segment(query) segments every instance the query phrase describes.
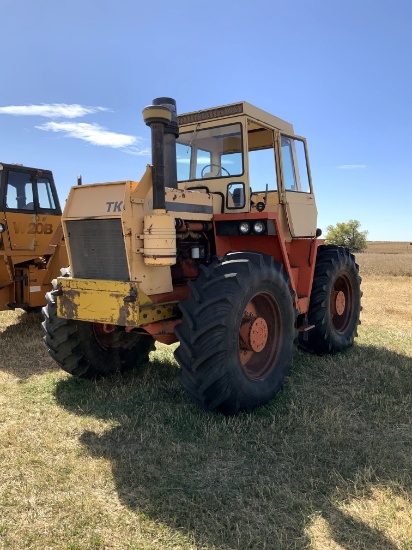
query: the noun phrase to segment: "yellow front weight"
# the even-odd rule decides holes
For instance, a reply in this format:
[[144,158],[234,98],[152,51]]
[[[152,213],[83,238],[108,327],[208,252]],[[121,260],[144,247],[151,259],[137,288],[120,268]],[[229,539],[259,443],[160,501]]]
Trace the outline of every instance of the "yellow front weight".
[[120,326],[136,327],[174,317],[173,310],[175,303],[161,304],[154,304],[140,288],[137,282],[133,282],[98,280],[58,277],[57,305],[57,315],[62,318],[92,322],[105,323]]

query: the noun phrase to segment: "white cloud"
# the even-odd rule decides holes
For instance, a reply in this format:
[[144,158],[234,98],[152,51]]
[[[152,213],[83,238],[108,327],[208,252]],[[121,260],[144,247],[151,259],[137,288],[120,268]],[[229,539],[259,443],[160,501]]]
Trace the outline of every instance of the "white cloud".
[[357,169],[362,169],[367,167],[367,165],[361,164],[349,164],[345,165],[342,165],[338,166],[338,169],[350,170]]
[[87,107],[77,104],[44,104],[40,105],[15,105],[0,107],[0,114],[7,114],[17,116],[40,116],[48,118],[75,118],[84,116],[88,114],[92,114],[101,111],[106,111],[109,109],[102,107]]
[[47,122],[35,128],[46,131],[58,132],[62,132],[65,136],[82,140],[94,145],[121,149],[130,154],[142,156],[148,155],[151,152],[147,149],[140,149],[136,146],[141,142],[141,138],[129,135],[110,132],[96,123],[90,124],[86,123],[66,122]]

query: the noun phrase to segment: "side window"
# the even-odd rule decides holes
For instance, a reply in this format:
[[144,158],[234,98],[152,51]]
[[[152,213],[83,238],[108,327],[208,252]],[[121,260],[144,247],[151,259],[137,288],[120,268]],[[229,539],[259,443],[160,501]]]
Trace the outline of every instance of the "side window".
[[245,188],[243,183],[232,183],[227,186],[228,191],[227,196],[227,208],[238,209],[245,207]]
[[184,144],[177,142],[176,144],[177,166],[177,177],[178,181],[184,181],[190,179],[190,167],[191,149],[191,145]]
[[18,209],[21,210],[30,210],[34,211],[33,190],[30,173],[8,171],[8,178],[6,194],[6,208],[14,210]]
[[38,197],[39,203],[39,207],[45,209],[55,209],[56,207],[52,192],[51,182],[46,178],[38,178],[37,183]]
[[253,150],[249,151],[249,177],[250,185],[254,192],[259,191],[265,191],[267,185],[268,191],[277,191],[274,149],[272,148],[265,149]]
[[309,193],[311,192],[311,190],[306,160],[306,153],[304,143],[300,140],[294,140],[296,158],[297,160],[297,166],[299,167],[300,181],[300,187],[302,192]]
[[281,136],[281,144],[282,162],[284,185],[286,191],[297,191],[309,193],[310,191],[310,184],[307,169],[305,149],[303,141],[285,136]]

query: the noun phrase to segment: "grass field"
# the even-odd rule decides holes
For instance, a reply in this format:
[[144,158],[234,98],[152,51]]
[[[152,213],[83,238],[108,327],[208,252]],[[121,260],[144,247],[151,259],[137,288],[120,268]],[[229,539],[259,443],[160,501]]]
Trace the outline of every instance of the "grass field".
[[171,349],[160,345],[148,364],[139,366],[133,373],[97,383],[75,380],[56,368],[44,349],[38,315],[17,312],[0,312],[0,549],[221,549],[412,550],[412,254],[400,250],[396,254],[372,251],[357,255],[363,277],[364,300],[361,325],[356,345],[345,353],[331,357],[315,357],[296,351],[290,376],[278,397],[252,414],[228,418],[203,412],[187,400],[176,379],[176,368]]
[[385,242],[369,241],[367,244],[367,248],[365,252],[369,254],[371,253],[388,254],[412,254],[412,242]]

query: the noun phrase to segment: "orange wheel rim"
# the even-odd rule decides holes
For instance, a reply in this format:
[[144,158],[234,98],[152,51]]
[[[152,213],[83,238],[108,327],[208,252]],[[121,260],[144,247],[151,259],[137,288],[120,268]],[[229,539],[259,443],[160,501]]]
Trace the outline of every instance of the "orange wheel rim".
[[239,356],[242,367],[245,374],[249,379],[256,380],[260,380],[266,377],[273,368],[281,345],[283,332],[282,325],[282,319],[277,301],[270,295],[266,293],[262,293],[257,295],[250,300],[243,313],[239,329]]
[[347,328],[351,320],[353,309],[353,291],[351,281],[345,274],[337,278],[332,289],[330,303],[330,310],[332,323],[337,332],[344,332]]

